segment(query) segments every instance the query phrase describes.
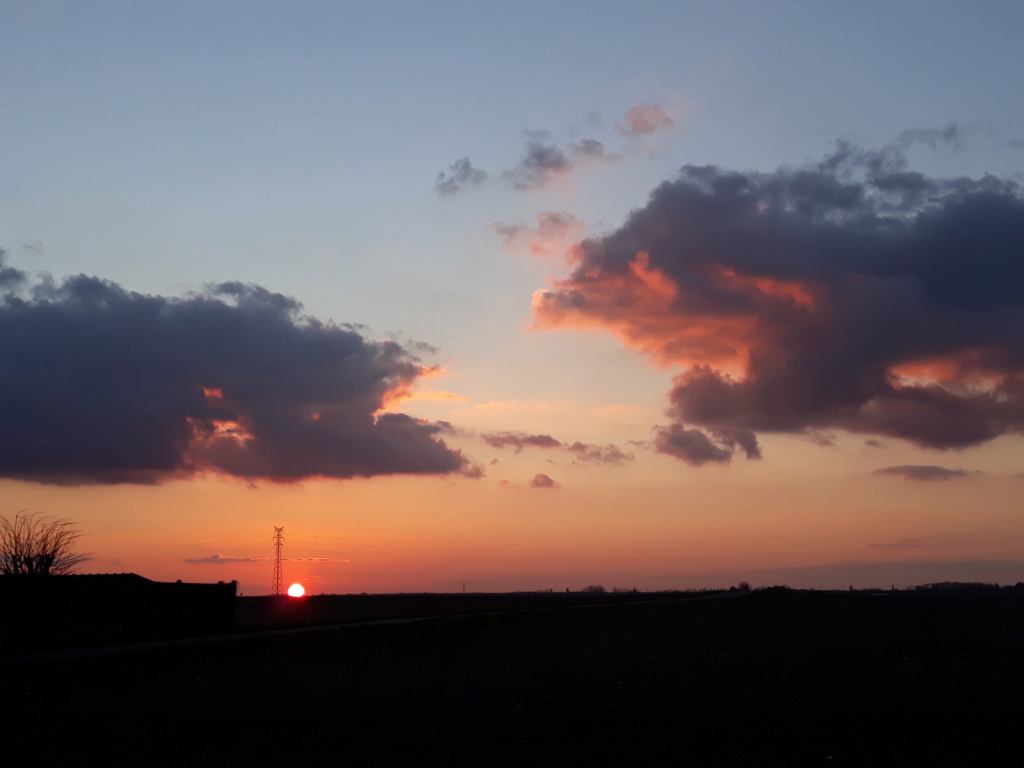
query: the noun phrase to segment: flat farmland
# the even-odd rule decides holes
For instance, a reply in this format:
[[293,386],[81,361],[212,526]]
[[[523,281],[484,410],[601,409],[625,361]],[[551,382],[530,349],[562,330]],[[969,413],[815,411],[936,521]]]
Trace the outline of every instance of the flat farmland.
[[412,622],[360,625],[99,657],[3,665],[6,742],[33,757],[11,764],[462,766],[907,766],[1024,764],[1024,603],[1019,594],[956,596],[768,591],[718,597],[550,605],[542,610],[469,612]]
[[316,595],[298,599],[265,596],[237,598],[235,624],[237,631],[244,631],[373,621],[529,610],[547,610],[576,606],[589,606],[632,602],[675,601],[705,597],[715,593],[651,593],[629,592],[592,593],[578,592],[527,592],[523,593],[432,593],[341,595]]

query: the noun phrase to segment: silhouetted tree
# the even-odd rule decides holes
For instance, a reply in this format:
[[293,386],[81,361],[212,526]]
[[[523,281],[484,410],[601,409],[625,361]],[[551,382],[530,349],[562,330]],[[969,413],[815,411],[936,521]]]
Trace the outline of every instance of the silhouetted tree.
[[0,515],[0,575],[35,575],[40,576],[66,574],[78,564],[89,558],[85,555],[75,553],[72,548],[82,532],[71,528],[74,522],[22,511],[14,515],[13,520]]
[[581,590],[586,593],[601,594],[606,592],[604,585],[590,585]]

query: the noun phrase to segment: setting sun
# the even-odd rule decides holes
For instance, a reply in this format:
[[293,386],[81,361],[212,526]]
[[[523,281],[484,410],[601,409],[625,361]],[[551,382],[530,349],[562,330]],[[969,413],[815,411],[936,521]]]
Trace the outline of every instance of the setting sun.
[[294,583],[288,587],[287,594],[291,597],[295,597],[295,598],[304,596],[305,592],[304,586],[298,583]]

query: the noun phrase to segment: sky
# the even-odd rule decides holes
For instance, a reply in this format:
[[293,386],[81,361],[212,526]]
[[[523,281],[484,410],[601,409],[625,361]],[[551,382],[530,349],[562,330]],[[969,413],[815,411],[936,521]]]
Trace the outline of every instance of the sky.
[[77,522],[85,572],[134,572],[155,580],[238,581],[242,594],[265,594],[271,586],[274,526],[285,527],[284,577],[315,593],[698,588],[750,584],[817,588],[886,587],[945,581],[1024,581],[1024,102],[1017,96],[1024,65],[1024,8],[1017,2],[528,2],[0,2],[0,515],[27,510]]

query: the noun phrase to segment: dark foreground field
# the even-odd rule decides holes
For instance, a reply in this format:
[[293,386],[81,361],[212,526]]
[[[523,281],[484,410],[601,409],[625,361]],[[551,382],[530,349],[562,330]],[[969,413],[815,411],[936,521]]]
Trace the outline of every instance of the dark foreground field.
[[3,664],[4,755],[30,750],[9,765],[666,766],[1024,766],[1024,600],[1013,594],[970,596],[836,594],[765,591],[736,596],[569,607],[369,626],[75,660]]

